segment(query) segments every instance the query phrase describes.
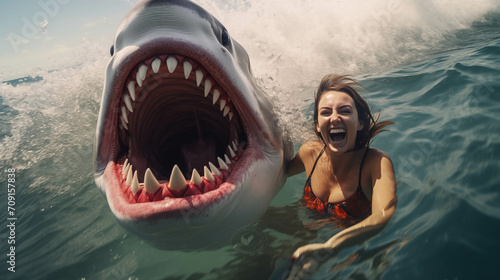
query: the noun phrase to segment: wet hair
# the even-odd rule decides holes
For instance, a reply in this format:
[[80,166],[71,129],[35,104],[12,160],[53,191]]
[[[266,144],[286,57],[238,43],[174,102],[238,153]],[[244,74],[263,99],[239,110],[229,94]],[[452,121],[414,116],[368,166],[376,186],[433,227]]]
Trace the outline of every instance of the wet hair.
[[346,93],[353,99],[358,113],[358,119],[363,125],[363,129],[357,132],[355,145],[355,149],[361,149],[367,146],[369,146],[375,136],[379,133],[383,131],[386,126],[396,124],[391,121],[387,121],[377,122],[380,115],[380,109],[375,118],[374,118],[367,103],[359,94],[357,90],[360,86],[357,81],[346,75],[341,75],[327,74],[321,81],[315,95],[314,116],[314,131],[324,144],[325,142],[320,133],[316,129],[318,121],[318,108],[321,97],[328,91],[337,91]]

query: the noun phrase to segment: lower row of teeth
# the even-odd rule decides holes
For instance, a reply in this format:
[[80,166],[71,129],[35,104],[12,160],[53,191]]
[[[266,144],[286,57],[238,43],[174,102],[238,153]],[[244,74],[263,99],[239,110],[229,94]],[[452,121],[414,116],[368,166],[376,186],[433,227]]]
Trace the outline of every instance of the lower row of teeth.
[[128,196],[129,203],[138,203],[158,201],[171,198],[184,197],[205,193],[217,189],[229,175],[232,169],[242,152],[242,148],[238,148],[237,142],[233,142],[228,148],[230,156],[224,155],[224,160],[218,157],[219,168],[210,162],[204,168],[204,175],[202,178],[197,170],[193,169],[190,181],[186,180],[180,169],[177,165],[173,167],[169,181],[165,183],[160,183],[149,168],[145,171],[143,183],[139,183],[137,170],[133,171],[133,167],[126,158],[122,168],[122,178],[124,181],[125,191]]

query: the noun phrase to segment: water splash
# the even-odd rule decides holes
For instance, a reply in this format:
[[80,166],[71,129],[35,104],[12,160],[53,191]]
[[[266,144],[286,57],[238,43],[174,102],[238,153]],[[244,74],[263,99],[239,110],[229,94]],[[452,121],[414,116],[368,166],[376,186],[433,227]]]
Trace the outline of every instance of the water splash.
[[232,35],[247,49],[253,62],[253,67],[258,76],[270,76],[289,89],[298,86],[311,85],[311,81],[318,81],[324,73],[334,72],[347,73],[357,73],[381,67],[385,68],[418,59],[423,55],[444,48],[446,39],[458,30],[468,28],[476,21],[481,21],[487,13],[500,11],[500,2],[491,0],[471,1],[447,1],[443,0],[411,1],[378,0],[374,1],[336,1],[324,0],[302,1],[267,1],[263,0],[245,1],[216,1],[201,0],[196,1],[214,14],[224,23]]
[[[36,69],[30,75],[34,77],[41,77],[41,81],[29,83],[22,83],[17,85],[1,84],[0,90],[4,105],[9,109],[11,117],[7,120],[9,129],[2,137],[0,144],[1,158],[1,166],[8,166],[20,171],[24,170],[41,171],[33,175],[34,180],[31,185],[35,187],[41,182],[57,185],[60,170],[72,170],[77,174],[89,174],[88,165],[82,163],[91,161],[92,147],[105,67],[108,58],[104,59],[105,50],[100,42],[94,42],[83,39],[81,48],[73,51],[73,61],[78,61],[79,65],[66,65],[56,70]],[[47,168],[33,168],[36,166],[44,166]]]

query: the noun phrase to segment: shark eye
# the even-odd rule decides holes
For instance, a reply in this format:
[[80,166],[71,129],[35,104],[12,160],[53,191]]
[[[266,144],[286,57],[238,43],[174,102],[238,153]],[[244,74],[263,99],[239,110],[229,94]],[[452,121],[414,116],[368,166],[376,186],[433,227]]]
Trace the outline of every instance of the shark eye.
[[221,42],[223,46],[227,46],[228,45],[230,40],[229,39],[229,35],[227,30],[225,29],[222,30],[221,38]]
[[110,50],[110,55],[113,56],[114,54],[114,45],[111,45]]

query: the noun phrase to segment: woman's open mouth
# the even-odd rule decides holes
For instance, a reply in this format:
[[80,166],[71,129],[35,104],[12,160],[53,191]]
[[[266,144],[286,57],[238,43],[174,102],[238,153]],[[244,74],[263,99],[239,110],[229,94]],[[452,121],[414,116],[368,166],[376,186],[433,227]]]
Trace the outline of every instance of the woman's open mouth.
[[346,135],[346,130],[343,128],[333,128],[329,130],[329,135],[330,139],[334,142],[339,142],[345,139]]
[[191,58],[175,54],[166,54],[152,57],[137,64],[130,72],[126,80],[117,112],[119,118],[118,129],[120,146],[116,163],[121,166],[121,187],[130,203],[159,201],[169,198],[184,197],[202,194],[218,188],[227,180],[237,162],[245,151],[247,144],[247,135],[235,105],[227,91],[219,85],[214,77],[198,62]]

